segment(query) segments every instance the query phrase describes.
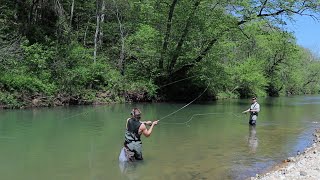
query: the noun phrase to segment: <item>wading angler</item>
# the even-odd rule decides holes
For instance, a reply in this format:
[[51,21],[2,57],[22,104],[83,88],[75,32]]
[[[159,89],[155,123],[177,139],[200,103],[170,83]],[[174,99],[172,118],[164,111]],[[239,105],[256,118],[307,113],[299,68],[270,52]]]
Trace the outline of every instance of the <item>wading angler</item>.
[[[140,122],[142,113],[141,112],[138,108],[134,108],[131,112],[131,118],[127,119],[126,127],[125,136],[124,146],[120,152],[119,161],[124,162],[128,161],[143,160],[142,151],[142,146],[141,135],[142,133],[145,137],[149,137],[151,135],[153,128],[158,122],[158,120],[151,122],[153,121],[141,121]],[[147,129],[146,125],[150,125],[150,129]]]
[[258,102],[257,103],[257,98],[255,97],[252,98],[252,103],[249,109],[248,109],[242,112],[245,113],[249,112],[250,113],[249,122],[250,125],[256,125],[257,118],[260,110],[260,106]]

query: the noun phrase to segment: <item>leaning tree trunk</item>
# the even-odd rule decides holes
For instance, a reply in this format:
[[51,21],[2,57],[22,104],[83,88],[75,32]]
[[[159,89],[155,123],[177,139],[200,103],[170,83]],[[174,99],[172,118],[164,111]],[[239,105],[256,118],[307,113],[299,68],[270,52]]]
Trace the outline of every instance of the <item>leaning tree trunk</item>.
[[159,69],[163,69],[164,64],[163,66],[164,57],[167,51],[169,43],[169,38],[171,33],[172,21],[174,10],[178,0],[173,0],[171,5],[170,6],[169,13],[167,21],[167,25],[165,35],[163,42],[163,44],[160,57],[159,64]]
[[182,47],[188,34],[191,27],[191,23],[192,19],[194,16],[199,5],[201,0],[197,0],[195,3],[193,8],[187,20],[186,24],[184,28],[181,36],[179,40],[177,45],[176,46],[174,53],[170,62],[168,62],[168,74],[172,74],[174,68],[176,64],[177,60],[179,57],[181,53]]

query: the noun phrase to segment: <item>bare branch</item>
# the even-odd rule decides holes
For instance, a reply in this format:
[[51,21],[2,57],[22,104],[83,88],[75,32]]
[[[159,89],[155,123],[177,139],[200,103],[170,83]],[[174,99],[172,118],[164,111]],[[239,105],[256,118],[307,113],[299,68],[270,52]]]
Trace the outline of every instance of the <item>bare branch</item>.
[[286,11],[285,9],[282,9],[277,11],[273,13],[258,14],[257,17],[261,17],[274,16],[278,15]]
[[248,39],[250,39],[250,38],[243,30],[239,25],[238,28],[244,36]]
[[263,10],[265,7],[268,0],[265,0],[261,7],[260,11],[258,15],[261,15]]

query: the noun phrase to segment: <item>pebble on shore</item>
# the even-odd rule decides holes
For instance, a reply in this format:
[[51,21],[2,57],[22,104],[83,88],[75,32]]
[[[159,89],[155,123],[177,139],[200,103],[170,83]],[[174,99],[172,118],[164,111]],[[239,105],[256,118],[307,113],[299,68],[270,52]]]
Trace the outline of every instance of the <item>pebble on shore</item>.
[[288,180],[295,180],[299,179],[310,180],[320,180],[320,143],[320,129],[316,129],[313,135],[315,138],[311,147],[307,148],[303,153],[297,152],[297,157],[290,157],[284,160],[282,164],[278,165],[272,170],[266,174],[256,175],[256,177],[251,177],[250,180],[279,180],[283,179]]

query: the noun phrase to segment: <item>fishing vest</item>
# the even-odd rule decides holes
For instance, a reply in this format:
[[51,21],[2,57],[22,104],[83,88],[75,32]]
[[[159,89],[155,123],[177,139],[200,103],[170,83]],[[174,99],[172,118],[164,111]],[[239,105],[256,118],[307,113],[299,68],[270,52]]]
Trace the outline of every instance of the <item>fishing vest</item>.
[[[256,101],[253,106],[251,104],[250,109],[251,110],[255,110],[255,108],[258,103]],[[252,112],[250,111],[251,116],[252,115],[254,115],[258,116],[258,112]]]
[[141,141],[139,131],[140,125],[143,124],[139,121],[134,119],[135,118],[130,118],[127,123],[127,129],[125,133],[125,143],[128,144],[134,141]]

